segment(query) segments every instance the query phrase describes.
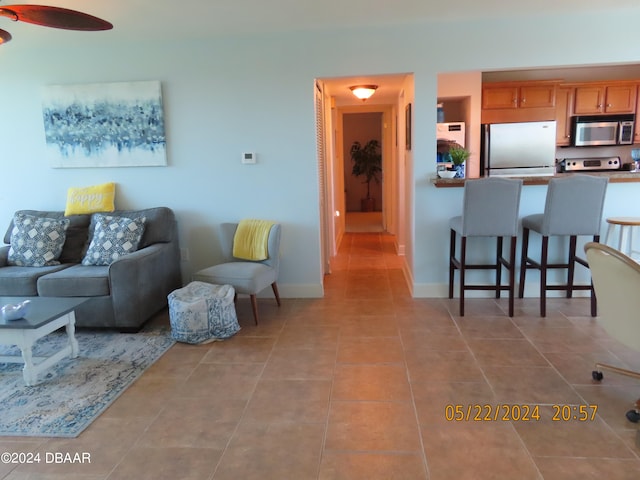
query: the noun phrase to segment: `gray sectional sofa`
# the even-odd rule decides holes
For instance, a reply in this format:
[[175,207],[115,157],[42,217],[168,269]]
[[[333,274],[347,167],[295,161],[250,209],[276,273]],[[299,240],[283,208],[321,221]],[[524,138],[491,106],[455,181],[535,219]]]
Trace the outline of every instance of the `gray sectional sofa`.
[[135,218],[145,217],[144,231],[137,250],[119,258],[109,265],[83,265],[82,260],[87,250],[96,221],[96,214],[64,216],[64,212],[25,210],[17,212],[32,216],[59,219],[69,219],[66,237],[59,260],[60,265],[36,266],[9,265],[8,261],[13,219],[4,238],[5,246],[0,246],[0,296],[87,297],[91,299],[76,309],[76,325],[80,327],[112,328],[122,331],[138,331],[149,318],[167,305],[167,295],[172,291],[181,287],[180,258],[176,220],[173,211],[165,206],[141,210],[122,210],[103,214],[108,216]]

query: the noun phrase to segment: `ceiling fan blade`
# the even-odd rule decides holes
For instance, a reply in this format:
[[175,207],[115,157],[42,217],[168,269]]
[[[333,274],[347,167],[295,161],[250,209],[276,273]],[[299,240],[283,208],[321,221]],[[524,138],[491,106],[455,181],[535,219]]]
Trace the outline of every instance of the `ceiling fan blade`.
[[0,29],[0,45],[6,43],[10,41],[12,37],[10,33],[4,30]]
[[21,21],[38,25],[62,29],[88,31],[108,30],[113,28],[113,24],[94,16],[73,10],[58,7],[35,5],[9,5],[5,7],[0,7],[0,16],[7,17],[15,21]]

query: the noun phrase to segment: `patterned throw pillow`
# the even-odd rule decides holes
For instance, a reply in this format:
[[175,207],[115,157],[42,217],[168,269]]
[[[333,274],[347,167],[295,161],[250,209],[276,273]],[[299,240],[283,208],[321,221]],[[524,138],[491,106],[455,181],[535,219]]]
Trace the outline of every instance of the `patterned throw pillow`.
[[66,231],[70,223],[69,219],[57,219],[34,216],[22,213],[15,213],[13,221],[14,226],[10,238],[10,246],[7,260],[9,265],[39,267],[59,264],[59,259],[66,237]]
[[136,251],[143,235],[146,218],[144,217],[133,219],[125,217],[119,217],[100,214],[95,214],[95,228],[92,239],[85,256],[82,261],[82,265],[109,265],[114,261],[123,256]]

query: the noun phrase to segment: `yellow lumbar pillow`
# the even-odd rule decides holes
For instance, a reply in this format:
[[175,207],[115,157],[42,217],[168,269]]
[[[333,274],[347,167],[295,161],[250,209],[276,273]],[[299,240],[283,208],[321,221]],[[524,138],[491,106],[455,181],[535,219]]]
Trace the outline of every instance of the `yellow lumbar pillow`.
[[68,189],[66,206],[65,211],[65,216],[80,214],[87,214],[97,212],[113,212],[115,209],[114,198],[115,200],[115,183],[111,182],[93,186],[77,188],[72,187]]

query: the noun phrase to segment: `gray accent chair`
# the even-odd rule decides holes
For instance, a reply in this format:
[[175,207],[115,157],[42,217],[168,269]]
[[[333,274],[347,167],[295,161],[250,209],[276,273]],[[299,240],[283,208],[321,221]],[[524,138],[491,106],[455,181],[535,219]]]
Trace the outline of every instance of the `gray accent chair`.
[[270,231],[268,239],[268,258],[263,261],[250,261],[233,258],[233,245],[234,237],[238,223],[222,223],[221,228],[221,234],[220,238],[224,263],[209,267],[199,271],[192,275],[192,280],[222,285],[228,284],[233,286],[237,294],[246,294],[250,296],[255,324],[258,324],[257,294],[271,285],[278,306],[281,305],[277,284],[279,269],[279,254],[281,231],[280,223],[273,225]]
[[[494,290],[496,298],[500,298],[501,291],[507,290],[509,297],[509,316],[513,317],[514,309],[516,245],[518,230],[518,222],[522,180],[502,178],[486,178],[466,181],[464,186],[462,215],[454,217],[450,220],[449,290],[449,298],[453,298],[455,269],[459,270],[459,315],[464,316],[465,290]],[[492,264],[467,264],[467,241],[469,237],[497,237],[496,261]],[[466,269],[495,269],[495,285],[466,284]],[[510,237],[509,260],[503,257],[503,237]],[[503,285],[501,276],[503,267],[507,269],[509,276],[507,285]],[[460,258],[456,259],[456,244],[457,234],[461,237],[460,243],[461,247]]]
[[[592,176],[583,174],[551,179],[548,185],[544,213],[526,216],[522,220],[523,233],[519,290],[519,298],[523,298],[527,270],[536,269],[540,271],[540,317],[546,317],[546,292],[552,290],[566,291],[566,298],[571,298],[574,290],[589,290],[591,299],[591,315],[595,317],[597,313],[596,299],[592,283],[588,285],[574,285],[574,276],[576,263],[588,268],[588,262],[576,255],[577,236],[591,236],[594,242],[599,242],[605,196],[609,178]],[[567,263],[548,263],[548,245],[550,236],[562,236],[569,237],[569,247]],[[542,235],[540,261],[535,261],[528,256],[530,230]],[[559,285],[548,285],[548,269],[567,269],[567,284]]]

